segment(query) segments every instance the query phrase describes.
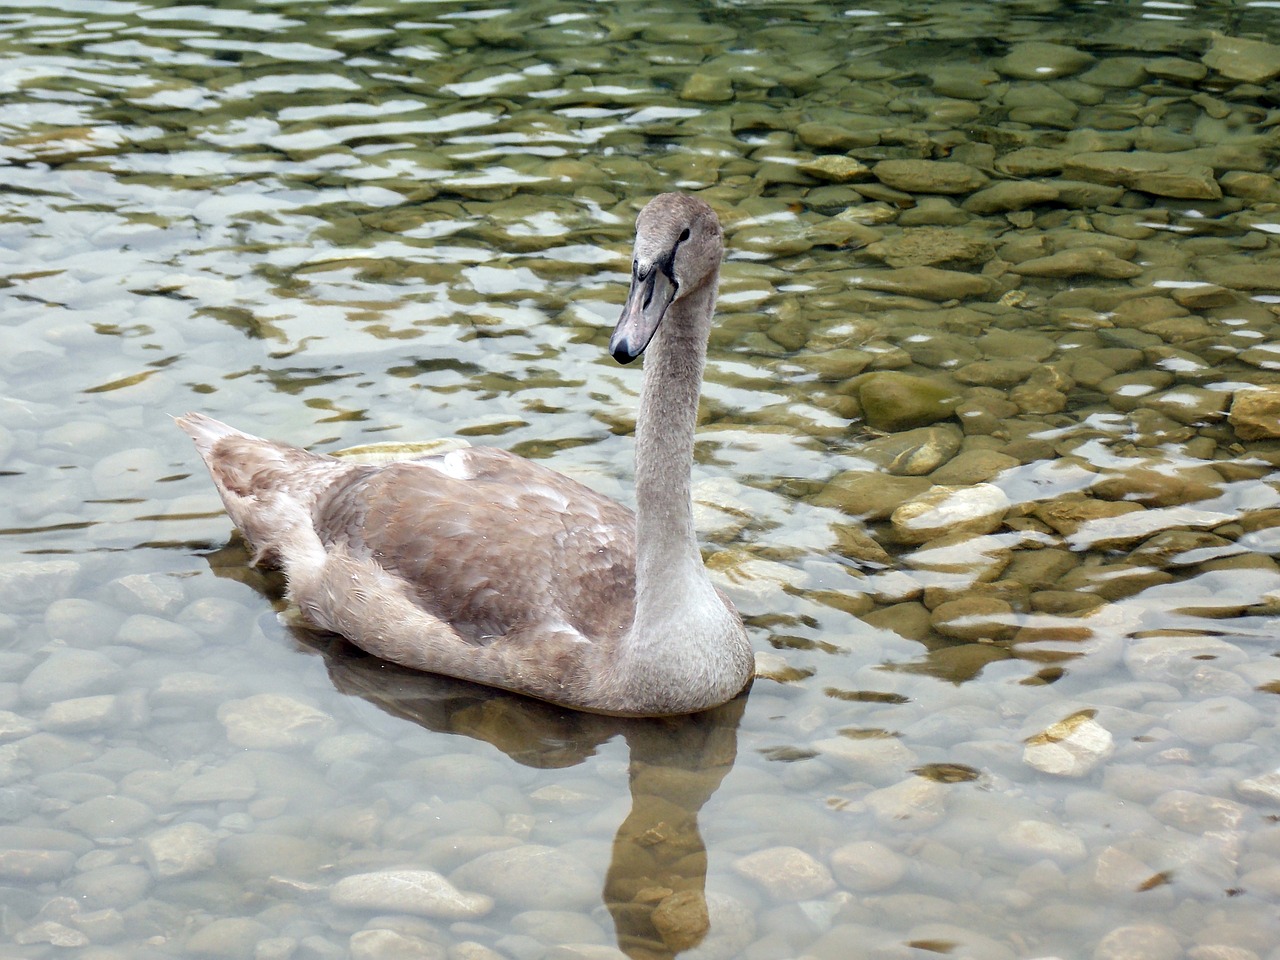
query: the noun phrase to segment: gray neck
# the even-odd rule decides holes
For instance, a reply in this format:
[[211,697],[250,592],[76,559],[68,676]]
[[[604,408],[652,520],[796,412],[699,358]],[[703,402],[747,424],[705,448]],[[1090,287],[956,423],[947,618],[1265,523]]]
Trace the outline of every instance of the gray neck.
[[646,608],[671,605],[670,586],[691,577],[706,579],[692,518],[691,469],[699,398],[706,353],[707,336],[716,293],[716,283],[712,283],[672,304],[644,358],[644,379],[636,435],[637,561],[637,621],[648,620]]

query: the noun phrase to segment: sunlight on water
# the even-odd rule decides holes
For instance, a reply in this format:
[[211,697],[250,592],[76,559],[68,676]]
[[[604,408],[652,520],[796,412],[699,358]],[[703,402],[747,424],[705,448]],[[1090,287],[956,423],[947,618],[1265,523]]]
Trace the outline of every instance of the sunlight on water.
[[[745,0],[696,9],[674,3],[176,4],[19,0],[0,9],[0,483],[0,954],[17,957],[491,958],[970,957],[982,960],[1280,960],[1279,573],[1280,283],[1276,125],[1280,40],[1272,3],[904,4],[865,7]],[[172,415],[192,409],[326,452],[402,457],[432,436],[500,446],[539,459],[628,503],[639,370],[616,366],[604,348],[625,289],[635,213],[655,192],[697,191],[718,210],[729,242],[699,424],[693,498],[709,567],[743,613],[760,660],[750,695],[704,716],[656,723],[602,720],[387,666],[295,620],[278,575],[254,569]]]

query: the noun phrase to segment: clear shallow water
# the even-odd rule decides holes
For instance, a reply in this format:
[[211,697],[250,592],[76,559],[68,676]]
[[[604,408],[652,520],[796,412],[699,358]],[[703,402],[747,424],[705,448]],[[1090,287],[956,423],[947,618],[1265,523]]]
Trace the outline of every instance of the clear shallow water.
[[[423,957],[661,956],[1274,958],[1280,935],[1276,691],[1276,414],[1242,394],[1277,384],[1276,45],[1273,5],[909,6],[526,4],[522,6],[9,4],[0,16],[3,338],[0,360],[0,931],[12,956]],[[730,247],[708,375],[696,478],[710,559],[747,618],[767,671],[746,698],[711,716],[674,724],[611,724],[388,668],[278,619],[280,583],[248,567],[187,444],[165,417],[191,408],[319,449],[456,434],[538,457],[626,500],[637,371],[615,367],[602,349],[622,295],[634,212],[655,191],[700,190],[723,215]]]

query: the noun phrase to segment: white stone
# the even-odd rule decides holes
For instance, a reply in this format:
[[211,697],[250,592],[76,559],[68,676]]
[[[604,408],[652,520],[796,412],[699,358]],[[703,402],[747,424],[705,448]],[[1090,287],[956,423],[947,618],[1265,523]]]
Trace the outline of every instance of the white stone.
[[341,879],[330,890],[330,901],[340,906],[382,911],[386,910],[444,919],[463,919],[483,916],[492,910],[495,901],[482,894],[463,892],[438,873],[427,870],[386,870],[349,876]]

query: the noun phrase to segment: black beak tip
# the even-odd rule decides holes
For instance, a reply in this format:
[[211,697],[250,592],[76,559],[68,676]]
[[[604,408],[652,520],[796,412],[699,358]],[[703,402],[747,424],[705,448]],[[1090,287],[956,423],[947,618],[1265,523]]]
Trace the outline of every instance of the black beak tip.
[[612,338],[610,345],[610,352],[614,359],[620,364],[627,365],[636,359],[642,351],[634,351],[631,346],[627,338],[624,336]]

